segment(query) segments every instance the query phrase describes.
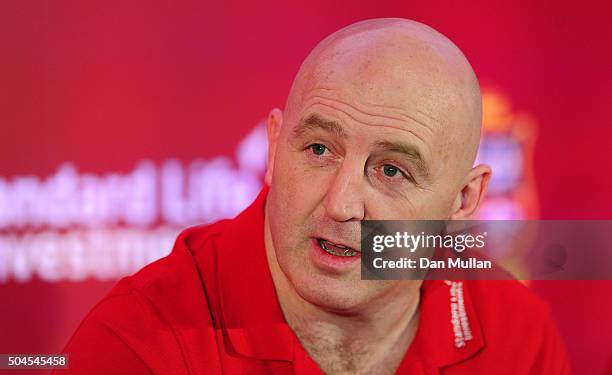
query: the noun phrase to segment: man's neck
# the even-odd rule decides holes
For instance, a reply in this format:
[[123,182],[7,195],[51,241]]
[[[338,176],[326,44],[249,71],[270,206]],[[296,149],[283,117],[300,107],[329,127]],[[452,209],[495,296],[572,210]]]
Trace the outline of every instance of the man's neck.
[[323,371],[329,374],[341,374],[345,373],[358,374],[362,373],[393,374],[401,362],[416,332],[418,324],[418,308],[420,297],[420,282],[408,281],[399,284],[375,301],[371,301],[365,307],[339,313],[313,304],[300,297],[279,267],[266,222],[266,251],[270,269],[281,308],[285,318],[304,348]]

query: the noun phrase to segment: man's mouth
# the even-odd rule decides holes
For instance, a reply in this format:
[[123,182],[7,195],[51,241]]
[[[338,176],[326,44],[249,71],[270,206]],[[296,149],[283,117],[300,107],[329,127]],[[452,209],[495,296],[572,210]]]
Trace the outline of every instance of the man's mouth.
[[355,256],[359,254],[359,252],[351,248],[322,239],[318,238],[317,241],[319,245],[323,250],[332,255],[342,257],[350,257]]

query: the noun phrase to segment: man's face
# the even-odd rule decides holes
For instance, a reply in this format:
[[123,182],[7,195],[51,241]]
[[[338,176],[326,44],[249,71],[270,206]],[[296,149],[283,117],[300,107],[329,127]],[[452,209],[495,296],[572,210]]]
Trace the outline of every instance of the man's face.
[[278,135],[270,138],[274,159],[266,210],[275,254],[280,268],[299,295],[313,304],[337,311],[349,311],[366,305],[406,281],[360,281],[360,220],[449,219],[461,189],[462,171],[449,148],[451,138],[457,136],[446,127],[449,109],[448,90],[439,83],[432,83],[425,68],[405,74],[366,61],[356,65],[348,52],[336,55],[333,67],[322,67],[327,72],[303,79],[308,83],[297,87],[302,91],[300,97],[283,118]]
[[[301,110],[295,121],[282,124],[285,128],[277,145],[272,184],[268,200],[268,211],[272,236],[279,265],[302,297],[314,303],[345,309],[369,301],[393,286],[394,282],[360,281],[360,255],[354,251],[360,249],[360,220],[447,219],[457,192],[457,182],[452,180],[449,174],[440,173],[440,150],[436,150],[435,133],[404,115],[376,106],[359,106],[342,99],[340,93],[329,90],[314,90],[313,97]],[[345,249],[334,244],[350,248]]]

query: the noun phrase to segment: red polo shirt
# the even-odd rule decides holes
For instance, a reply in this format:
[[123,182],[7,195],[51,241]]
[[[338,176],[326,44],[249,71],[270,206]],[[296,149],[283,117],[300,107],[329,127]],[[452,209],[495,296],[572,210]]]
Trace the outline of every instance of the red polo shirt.
[[[270,374],[321,374],[320,370],[303,348],[285,321],[279,305],[265,255],[263,231],[265,197],[268,192],[265,188],[254,203],[235,219],[187,229],[180,234],[170,255],[147,266],[133,276],[122,279],[106,297],[95,306],[80,325],[65,349],[70,357],[70,370],[57,370],[82,374]],[[570,374],[564,347],[550,317],[547,307],[516,281],[467,281],[461,282],[425,281],[421,290],[420,321],[416,335],[397,372],[403,374]]]

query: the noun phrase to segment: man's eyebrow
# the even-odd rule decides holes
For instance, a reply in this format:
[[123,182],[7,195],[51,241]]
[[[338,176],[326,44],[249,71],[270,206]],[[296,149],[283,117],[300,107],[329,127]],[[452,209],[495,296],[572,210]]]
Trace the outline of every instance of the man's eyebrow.
[[321,117],[317,114],[312,114],[300,121],[293,131],[296,136],[299,137],[306,133],[310,131],[319,130],[323,130],[334,134],[341,138],[346,138],[347,134],[340,124],[332,120],[327,120]]
[[375,143],[375,146],[386,151],[391,152],[402,154],[405,157],[413,164],[415,165],[418,171],[422,176],[427,177],[429,176],[429,171],[426,163],[424,158],[418,148],[415,146],[399,142],[380,141]]

